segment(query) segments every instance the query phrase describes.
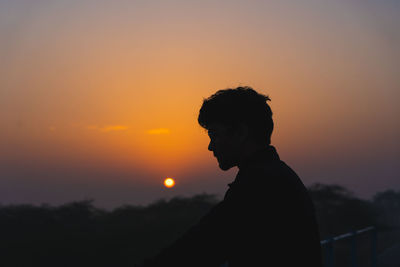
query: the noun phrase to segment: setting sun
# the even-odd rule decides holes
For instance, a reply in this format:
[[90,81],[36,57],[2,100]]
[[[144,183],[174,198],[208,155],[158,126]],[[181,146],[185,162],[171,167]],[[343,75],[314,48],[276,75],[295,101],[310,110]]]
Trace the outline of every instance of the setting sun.
[[164,185],[169,188],[173,187],[175,184],[175,183],[174,179],[170,178],[166,178],[164,181]]

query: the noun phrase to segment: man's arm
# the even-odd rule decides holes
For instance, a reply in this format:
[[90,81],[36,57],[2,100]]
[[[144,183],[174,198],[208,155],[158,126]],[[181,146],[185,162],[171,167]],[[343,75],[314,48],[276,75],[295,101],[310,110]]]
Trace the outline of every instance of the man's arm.
[[219,266],[226,261],[226,249],[228,240],[229,224],[229,219],[231,216],[231,209],[229,203],[222,201],[213,208],[194,226],[178,239],[173,244],[162,251],[154,258],[149,260],[144,263],[143,267],[168,266],[172,266],[176,267],[183,266]]

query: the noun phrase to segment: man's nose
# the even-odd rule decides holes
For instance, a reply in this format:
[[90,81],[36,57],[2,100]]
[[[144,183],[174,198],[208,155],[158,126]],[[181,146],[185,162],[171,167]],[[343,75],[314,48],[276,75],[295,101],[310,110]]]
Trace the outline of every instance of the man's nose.
[[208,150],[211,151],[212,151],[213,147],[212,149],[212,141],[210,141],[208,146]]

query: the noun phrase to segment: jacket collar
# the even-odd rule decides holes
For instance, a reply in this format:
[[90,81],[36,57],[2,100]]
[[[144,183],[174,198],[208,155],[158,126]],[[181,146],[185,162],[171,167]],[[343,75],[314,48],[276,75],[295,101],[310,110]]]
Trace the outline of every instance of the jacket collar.
[[279,156],[274,146],[269,145],[259,150],[258,150],[249,156],[243,159],[238,165],[239,170],[246,169],[246,168],[255,164],[265,163],[266,161],[279,160],[280,160]]
[[[237,184],[239,180],[246,179],[245,177],[241,177],[244,172],[243,171],[257,165],[266,163],[271,161],[280,160],[280,158],[274,146],[269,145],[259,150],[258,150],[249,156],[244,159],[238,164],[239,170],[235,179],[233,182],[228,184],[229,189],[230,188],[236,184]],[[227,193],[225,197],[229,194]]]

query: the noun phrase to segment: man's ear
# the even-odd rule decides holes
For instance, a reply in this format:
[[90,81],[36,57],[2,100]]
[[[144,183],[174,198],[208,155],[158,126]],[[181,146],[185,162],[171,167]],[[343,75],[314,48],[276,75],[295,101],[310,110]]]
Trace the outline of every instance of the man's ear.
[[239,123],[237,126],[235,133],[236,137],[239,142],[243,142],[248,138],[249,134],[249,128],[246,124],[242,123]]

